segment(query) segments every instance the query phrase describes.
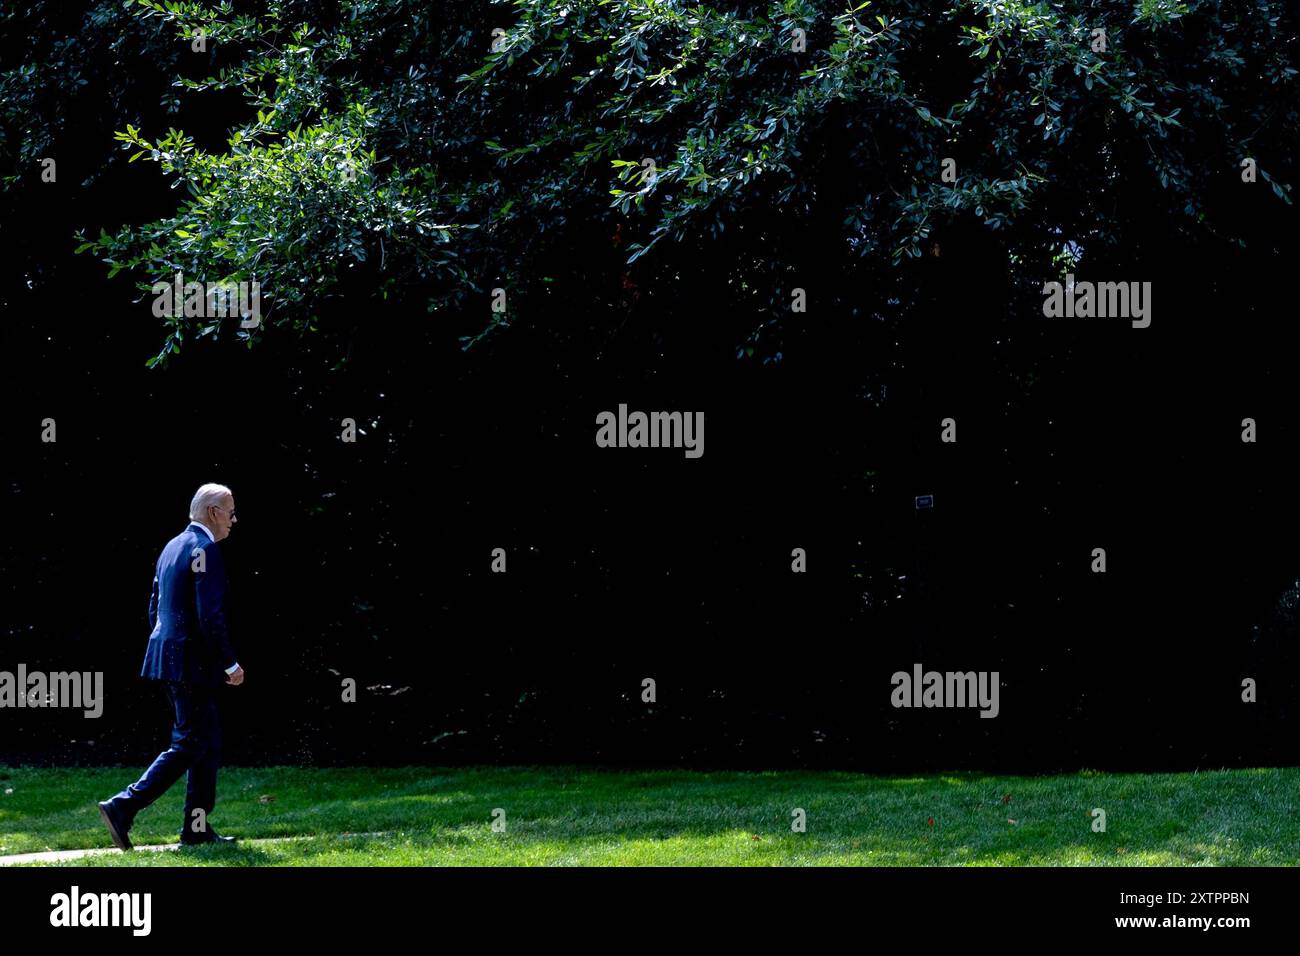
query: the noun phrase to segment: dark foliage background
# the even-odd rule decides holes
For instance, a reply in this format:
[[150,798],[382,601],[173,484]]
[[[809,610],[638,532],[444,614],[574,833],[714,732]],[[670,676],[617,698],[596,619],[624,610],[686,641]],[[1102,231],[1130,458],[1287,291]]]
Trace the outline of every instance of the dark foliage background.
[[[735,210],[724,233],[661,243],[629,274],[614,213],[574,214],[529,260],[553,281],[526,299],[529,318],[465,351],[467,320],[358,294],[362,276],[313,306],[323,328],[346,330],[347,363],[308,339],[269,334],[252,349],[230,336],[190,342],[163,368],[144,367],[159,345],[159,320],[93,256],[74,254],[76,233],[172,215],[178,195],[149,163],[126,164],[111,148],[123,125],[222,132],[247,112],[235,96],[194,107],[168,100],[181,42],[104,4],[104,37],[70,54],[91,82],[50,95],[60,117],[32,156],[18,149],[51,114],[8,100],[1,152],[17,176],[0,197],[0,372],[4,379],[1,669],[104,671],[107,703],[99,721],[43,709],[0,712],[0,762],[142,763],[167,741],[162,694],[139,679],[151,569],[201,481],[232,486],[241,519],[224,549],[233,582],[232,637],[249,680],[226,694],[226,762],[405,763],[481,761],[1018,770],[1199,767],[1297,761],[1296,545],[1294,219],[1263,183],[1246,193],[1234,167],[1195,186],[1225,235],[1248,235],[1246,246],[1189,231],[1154,198],[1148,178],[1108,184],[1107,199],[1124,212],[1122,236],[1089,252],[1090,275],[1153,281],[1155,318],[1145,331],[1116,320],[1045,321],[1013,287],[1002,246],[969,214],[936,224],[923,255],[899,273],[853,271],[839,225],[854,175],[833,119],[820,130],[818,190],[797,211],[761,204]],[[891,709],[889,676],[919,661],[929,669],[999,671],[1001,714]],[[618,407],[704,411],[705,455],[595,448],[595,414]],[[739,331],[764,320],[739,315],[733,262],[752,280],[779,256],[778,288],[808,287],[810,312],[765,333],[754,356]],[[27,45],[10,28],[0,52],[49,64],[54,38],[86,29],[77,5],[28,4]],[[58,155],[59,181],[42,184],[33,155]],[[808,549],[808,574],[790,573],[791,548]],[[958,443],[939,443],[940,419],[957,419]],[[338,440],[345,416],[364,430],[356,445]],[[1108,573],[1090,574],[1091,548],[1106,547]],[[1241,703],[1241,680],[1259,680],[1260,703]],[[508,550],[508,573],[489,573],[492,548]],[[1259,421],[1259,443],[1240,442],[1245,416]],[[344,677],[363,688],[356,704],[339,701]],[[640,702],[641,678],[657,680],[658,703]],[[58,443],[39,442],[44,417],[57,420]],[[488,158],[467,174],[488,182],[497,172]],[[1043,205],[1073,209],[1049,184]],[[143,65],[118,85],[124,55]],[[918,494],[934,494],[934,512],[915,511]]]

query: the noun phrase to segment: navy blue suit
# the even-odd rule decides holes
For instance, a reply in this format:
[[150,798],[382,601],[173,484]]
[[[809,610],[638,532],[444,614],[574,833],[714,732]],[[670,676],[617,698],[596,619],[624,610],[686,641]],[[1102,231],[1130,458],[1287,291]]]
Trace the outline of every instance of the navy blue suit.
[[207,816],[214,805],[221,739],[216,694],[236,660],[229,641],[225,616],[226,575],[219,544],[211,540],[201,526],[194,522],[165,546],[157,562],[149,606],[150,636],[140,676],[161,682],[174,717],[171,746],[159,755],[139,780],[111,799],[116,811],[124,815],[128,827],[136,815],[168,790],[183,774],[188,774],[182,839],[203,838]]
[[[227,581],[219,544],[211,541],[201,527],[192,522],[180,535],[168,542],[158,559],[149,606],[150,637],[141,673],[146,678],[218,687],[225,682],[225,670],[237,662],[230,645],[224,611]],[[196,572],[197,552],[202,550],[205,570]]]

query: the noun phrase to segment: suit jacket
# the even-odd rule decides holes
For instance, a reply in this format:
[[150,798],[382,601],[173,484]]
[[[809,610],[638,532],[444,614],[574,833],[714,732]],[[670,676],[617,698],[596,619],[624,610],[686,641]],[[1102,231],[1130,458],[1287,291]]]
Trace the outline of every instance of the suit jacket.
[[[225,682],[226,670],[237,662],[230,644],[225,617],[226,574],[219,544],[210,539],[200,526],[192,522],[183,532],[167,543],[157,561],[149,607],[150,635],[141,674],[145,679],[177,681],[206,686],[218,686]],[[204,570],[195,570],[201,550]]]

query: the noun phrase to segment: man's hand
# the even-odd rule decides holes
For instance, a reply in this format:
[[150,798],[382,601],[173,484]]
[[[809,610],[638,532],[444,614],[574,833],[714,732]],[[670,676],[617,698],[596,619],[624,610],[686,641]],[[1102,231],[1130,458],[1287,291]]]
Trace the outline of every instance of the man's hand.
[[238,667],[235,671],[228,675],[225,682],[233,686],[239,686],[244,680],[245,673],[242,667]]

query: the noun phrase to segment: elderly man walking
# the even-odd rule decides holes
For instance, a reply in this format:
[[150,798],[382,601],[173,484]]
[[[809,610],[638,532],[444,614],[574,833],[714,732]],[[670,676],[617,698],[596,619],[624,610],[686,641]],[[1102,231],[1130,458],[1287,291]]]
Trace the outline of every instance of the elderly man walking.
[[168,790],[184,774],[188,774],[184,815],[180,839],[183,845],[233,842],[235,838],[219,836],[207,823],[215,801],[216,780],[220,757],[220,730],[216,695],[222,683],[239,686],[245,678],[229,643],[225,618],[226,576],[219,543],[228,536],[236,518],[232,491],[221,484],[206,484],[199,488],[190,506],[188,527],[165,546],[157,562],[149,606],[150,634],[141,676],[161,683],[173,715],[172,745],[158,756],[137,782],[97,806],[115,846],[125,851],[132,847],[127,835],[137,814]]

